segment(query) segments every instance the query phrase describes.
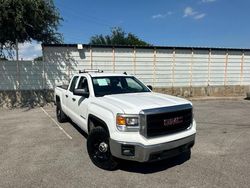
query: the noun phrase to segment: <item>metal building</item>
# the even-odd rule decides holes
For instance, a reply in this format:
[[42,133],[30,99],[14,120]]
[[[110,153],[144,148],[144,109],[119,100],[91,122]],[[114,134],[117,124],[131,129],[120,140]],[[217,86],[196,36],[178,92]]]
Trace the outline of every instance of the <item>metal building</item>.
[[157,91],[170,93],[178,95],[190,96],[195,95],[240,95],[249,90],[250,82],[250,49],[222,48],[190,47],[148,46],[150,47],[132,46],[106,46],[79,44],[43,44],[43,55],[44,57],[47,88],[53,88],[55,85],[67,82],[70,77],[80,69],[91,68],[96,68],[104,70],[106,72],[122,72],[126,71],[129,74],[135,75],[140,79],[147,84],[151,84]]

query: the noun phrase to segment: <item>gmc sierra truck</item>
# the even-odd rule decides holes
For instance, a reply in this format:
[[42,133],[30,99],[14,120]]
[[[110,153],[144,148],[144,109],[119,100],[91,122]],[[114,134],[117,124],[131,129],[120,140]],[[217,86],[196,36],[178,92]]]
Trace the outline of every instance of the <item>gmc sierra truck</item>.
[[196,123],[193,117],[193,110],[191,102],[184,99],[168,95],[157,93],[152,91],[152,87],[145,85],[135,77],[125,74],[104,73],[99,71],[92,71],[80,71],[72,77],[69,86],[59,86],[55,88],[55,98],[57,119],[61,123],[70,119],[88,134],[87,143],[87,150],[90,158],[95,165],[103,169],[110,170],[116,169],[120,159],[131,160],[141,162],[148,162],[160,160],[178,155],[184,152],[189,152],[195,141],[196,127]]

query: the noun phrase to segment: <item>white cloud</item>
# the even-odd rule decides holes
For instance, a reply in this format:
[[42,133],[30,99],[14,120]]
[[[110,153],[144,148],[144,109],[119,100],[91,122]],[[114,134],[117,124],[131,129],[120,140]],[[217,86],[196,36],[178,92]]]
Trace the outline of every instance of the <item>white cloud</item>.
[[202,14],[198,14],[194,16],[194,19],[201,19],[205,17],[207,15],[204,13],[200,13]]
[[19,44],[19,59],[22,60],[20,59],[27,60],[33,60],[34,58],[42,55],[42,49],[41,44],[37,43],[33,41],[34,42],[28,43],[30,42],[24,42],[26,43]]
[[194,10],[192,7],[189,6],[185,8],[184,11],[183,17],[190,17],[194,19],[201,19],[205,17],[207,15],[205,13],[201,13]]
[[187,6],[184,10],[184,17],[192,16],[197,14],[198,13],[194,11],[193,8],[188,6],[188,8]]
[[211,3],[217,1],[215,0],[201,0],[202,3]]
[[155,14],[157,15],[153,15],[152,18],[153,19],[158,19],[165,18],[167,16],[163,14]]
[[169,11],[165,14],[161,14],[161,13],[153,15],[152,18],[153,19],[162,19],[167,17],[165,16],[170,16],[174,13],[171,11]]

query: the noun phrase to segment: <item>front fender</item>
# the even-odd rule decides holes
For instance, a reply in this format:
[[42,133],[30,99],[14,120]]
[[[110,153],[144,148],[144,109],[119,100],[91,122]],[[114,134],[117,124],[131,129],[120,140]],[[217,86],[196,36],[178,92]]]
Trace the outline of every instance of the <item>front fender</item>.
[[[112,139],[112,134],[117,131],[118,131],[116,127],[116,113],[110,109],[99,104],[93,103],[89,106],[88,115],[88,117],[89,119],[90,115],[94,116],[98,118],[104,122],[107,126],[109,133],[109,134]],[[119,112],[120,111],[116,112],[119,113]]]

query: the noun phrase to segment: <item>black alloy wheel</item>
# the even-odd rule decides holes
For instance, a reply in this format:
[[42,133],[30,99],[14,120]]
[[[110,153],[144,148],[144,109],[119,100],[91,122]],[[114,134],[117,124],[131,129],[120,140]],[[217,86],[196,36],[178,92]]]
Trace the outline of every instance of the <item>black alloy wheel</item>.
[[92,161],[97,167],[107,170],[113,170],[117,169],[118,164],[117,160],[113,157],[110,151],[109,142],[109,137],[107,132],[104,128],[100,127],[97,127],[93,128],[88,137],[87,141],[87,145],[88,153]]
[[67,117],[65,113],[62,111],[60,102],[57,102],[56,107],[56,114],[58,122],[63,123],[67,121]]

